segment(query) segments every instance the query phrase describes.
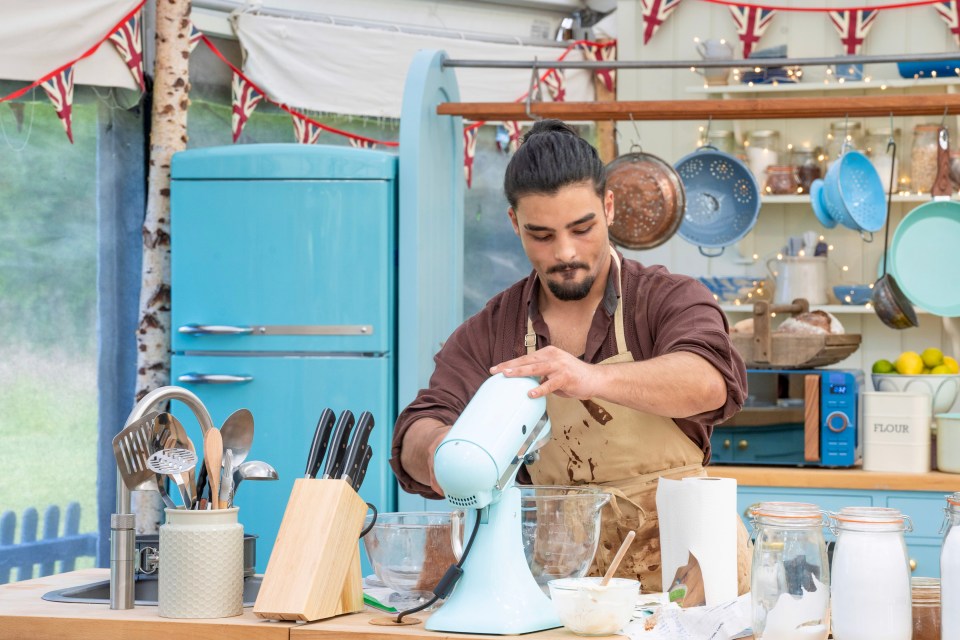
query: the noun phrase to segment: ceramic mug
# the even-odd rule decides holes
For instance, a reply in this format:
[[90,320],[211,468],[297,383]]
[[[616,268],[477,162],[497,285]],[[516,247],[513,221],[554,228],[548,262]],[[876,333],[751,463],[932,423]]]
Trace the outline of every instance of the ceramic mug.
[[813,257],[791,256],[785,256],[780,259],[771,259],[767,261],[767,268],[775,283],[773,304],[790,304],[795,298],[806,298],[811,305],[826,304],[827,300],[826,281],[826,272],[827,258],[823,256]]
[[[706,60],[732,60],[734,56],[734,47],[724,39],[710,39],[696,43],[696,48],[701,57]],[[730,71],[730,67],[713,67],[711,68],[698,68],[696,72],[703,75],[708,85],[722,85],[727,84]]]

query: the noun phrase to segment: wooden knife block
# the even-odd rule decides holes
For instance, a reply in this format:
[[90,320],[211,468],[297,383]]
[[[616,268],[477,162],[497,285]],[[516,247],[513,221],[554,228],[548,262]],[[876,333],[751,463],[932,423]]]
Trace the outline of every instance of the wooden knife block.
[[256,616],[267,619],[313,621],[363,610],[363,593],[358,541],[368,506],[346,481],[338,479],[301,479],[295,481],[261,585],[253,610]]

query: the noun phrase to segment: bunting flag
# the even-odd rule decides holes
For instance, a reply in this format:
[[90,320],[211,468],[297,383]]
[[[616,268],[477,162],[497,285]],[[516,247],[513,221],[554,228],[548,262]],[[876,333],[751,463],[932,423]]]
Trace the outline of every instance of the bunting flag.
[[742,54],[744,58],[748,58],[773,19],[777,10],[750,5],[744,6],[737,5],[728,7],[735,21],[739,38],[742,44]]
[[142,35],[140,23],[140,11],[138,11],[109,36],[109,40],[113,43],[118,53],[127,65],[139,87],[141,92],[145,91]]
[[467,187],[470,188],[472,184],[472,177],[474,160],[476,149],[477,136],[480,128],[480,123],[465,124],[464,129],[464,170]]
[[[617,54],[616,41],[612,41],[607,43],[600,43],[583,41],[578,44],[587,58],[597,61],[605,61],[616,60]],[[616,71],[613,69],[600,69],[595,71],[595,74],[603,83],[606,90],[611,92],[615,90],[616,82]]]
[[291,113],[293,121],[295,138],[298,143],[303,144],[315,144],[318,140],[319,136],[323,129],[310,121]]
[[546,87],[553,102],[561,102],[565,101],[565,94],[566,90],[565,81],[565,77],[562,70],[552,69],[543,79],[543,83]]
[[68,139],[73,143],[71,118],[74,83],[74,66],[70,65],[39,84],[45,90],[51,101],[57,114],[64,126]]
[[373,140],[366,139],[362,138],[350,137],[349,140],[351,146],[355,148],[371,149],[375,149],[377,145]]
[[642,0],[642,13],[644,25],[643,44],[646,45],[664,22],[665,22],[674,9],[679,5],[681,0]]
[[851,56],[859,54],[867,34],[879,14],[877,10],[862,10],[853,10],[830,11],[829,15],[840,37],[846,53]]
[[201,41],[203,34],[191,21],[191,30],[189,42],[189,52],[192,53],[197,46]]
[[939,2],[934,5],[936,11],[946,23],[957,45],[960,46],[960,10],[958,10],[958,4],[957,0],[951,0],[947,2]]
[[243,129],[258,103],[263,99],[263,94],[243,77],[234,72],[232,83],[232,119],[233,143],[237,142]]

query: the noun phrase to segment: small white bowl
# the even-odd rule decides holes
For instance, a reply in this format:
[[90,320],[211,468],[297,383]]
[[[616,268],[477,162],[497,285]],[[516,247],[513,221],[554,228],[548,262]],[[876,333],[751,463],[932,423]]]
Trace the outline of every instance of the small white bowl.
[[932,414],[948,412],[955,402],[960,391],[960,374],[928,374],[912,375],[890,374],[872,374],[873,383],[875,391],[888,391],[924,393],[930,396],[932,400]]
[[634,579],[614,578],[605,586],[600,585],[601,577],[569,578],[553,580],[548,583],[550,595],[559,618],[563,625],[575,634],[583,636],[605,636],[617,633],[632,619],[639,596],[640,582]]

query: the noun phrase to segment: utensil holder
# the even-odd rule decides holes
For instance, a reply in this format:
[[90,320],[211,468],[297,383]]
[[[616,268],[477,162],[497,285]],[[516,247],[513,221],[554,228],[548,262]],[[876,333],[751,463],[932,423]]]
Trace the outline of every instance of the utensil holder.
[[238,508],[215,510],[188,510],[167,508],[166,523],[159,529],[159,541],[163,551],[162,566],[158,578],[158,613],[162,618],[218,618],[242,615],[243,571],[243,526],[238,523]]
[[313,621],[363,610],[363,594],[358,541],[367,509],[366,503],[347,482],[339,479],[318,480],[301,478],[295,481],[261,585],[253,612],[262,619]]

